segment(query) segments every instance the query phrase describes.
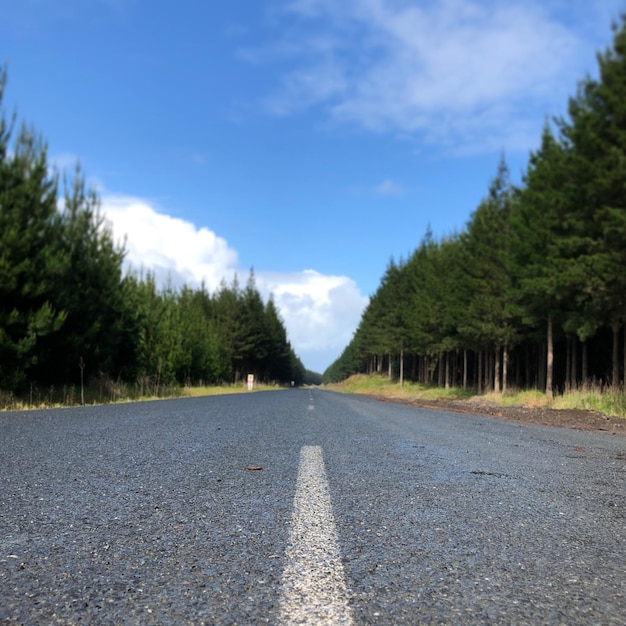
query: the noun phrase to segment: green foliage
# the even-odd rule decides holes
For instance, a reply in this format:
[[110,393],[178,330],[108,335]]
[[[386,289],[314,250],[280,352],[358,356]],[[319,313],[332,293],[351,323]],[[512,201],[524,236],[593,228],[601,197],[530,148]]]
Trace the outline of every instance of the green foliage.
[[322,374],[308,370],[306,370],[304,383],[307,385],[321,385],[323,381],[323,377]]
[[[55,305],[55,287],[64,270],[64,257],[59,245],[60,223],[56,209],[56,180],[49,175],[45,142],[24,126],[16,137],[12,151],[10,145],[13,127],[2,117],[0,124],[0,387],[12,389],[23,386],[31,370],[38,362],[40,345],[43,338],[58,332],[66,320],[67,312]],[[6,72],[0,73],[0,104],[6,80]]]
[[512,208],[511,190],[508,171],[505,161],[501,160],[497,174],[492,183],[487,197],[474,212],[468,225],[465,240],[465,280],[471,292],[462,329],[473,345],[485,349],[495,348],[513,341],[513,333],[511,315],[509,306],[510,284],[510,276],[507,265],[510,245],[510,230],[509,226]]
[[346,347],[338,359],[329,366],[323,374],[323,383],[332,383],[341,381],[356,373],[363,371],[365,364],[364,358],[360,356],[355,337]]
[[224,281],[217,292],[211,296],[203,285],[198,290],[185,286],[179,291],[168,289],[159,292],[152,274],[143,277],[131,276],[126,278],[127,298],[131,303],[132,325],[137,335],[135,378],[146,380],[146,386],[158,387],[163,384],[202,385],[224,382],[235,383],[244,380],[247,374],[254,374],[257,381],[289,384],[294,378],[303,379],[299,369],[303,366],[291,350],[284,325],[272,300],[264,304],[251,276],[245,291],[241,291],[236,277],[229,287]]
[[49,281],[55,285],[52,298],[55,308],[67,312],[62,331],[45,337],[39,350],[41,363],[32,374],[37,380],[51,384],[77,381],[79,371],[77,365],[82,357],[90,373],[105,372],[116,378],[122,371],[120,349],[126,329],[122,326],[126,307],[123,297],[122,280],[122,266],[124,251],[115,245],[111,233],[99,211],[99,200],[93,190],[86,190],[83,176],[77,165],[72,182],[65,180],[64,203],[63,209],[57,212],[59,227],[57,245],[62,260],[61,271]]
[[516,208],[511,218],[512,246],[509,269],[514,278],[513,300],[518,306],[520,317],[527,326],[533,327],[550,316],[556,317],[561,311],[573,289],[573,281],[567,278],[573,273],[574,258],[568,258],[567,250],[568,216],[568,156],[564,147],[554,136],[547,124],[543,132],[541,148],[536,152],[531,154],[524,187],[518,191]]

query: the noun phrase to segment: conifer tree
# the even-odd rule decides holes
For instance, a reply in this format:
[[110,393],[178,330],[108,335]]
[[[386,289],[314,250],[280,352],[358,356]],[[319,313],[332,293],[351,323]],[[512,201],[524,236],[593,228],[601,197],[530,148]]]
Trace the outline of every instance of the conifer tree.
[[511,219],[512,228],[510,266],[511,274],[515,277],[512,295],[518,315],[528,329],[533,329],[542,324],[546,327],[546,393],[551,395],[553,387],[554,343],[554,324],[564,324],[571,280],[567,278],[572,271],[572,259],[567,258],[568,215],[569,211],[568,178],[568,154],[553,134],[547,123],[543,131],[541,148],[530,156],[528,169],[524,179],[525,186],[518,191],[518,198]]
[[507,166],[503,157],[499,164],[497,174],[490,186],[488,197],[482,202],[473,214],[467,229],[466,243],[468,255],[468,263],[466,267],[466,279],[472,291],[472,295],[464,328],[465,334],[472,336],[476,344],[481,350],[491,351],[494,366],[489,373],[490,380],[493,373],[493,384],[496,391],[501,390],[500,362],[502,351],[507,352],[515,336],[512,314],[509,304],[510,286],[510,277],[507,264],[510,247],[510,233],[509,222],[512,204],[512,193]]
[[[29,373],[39,360],[38,352],[42,339],[59,331],[65,323],[67,312],[54,306],[56,279],[63,271],[63,257],[58,245],[60,226],[56,209],[57,182],[49,173],[46,144],[33,131],[24,126],[18,134],[11,150],[10,144],[15,118],[9,123],[0,111],[0,389],[18,389],[25,384]],[[0,107],[6,82],[6,69],[0,72]]]
[[[588,78],[581,83],[577,97],[570,100],[569,121],[561,121],[561,131],[570,143],[575,159],[577,231],[579,279],[579,305],[586,313],[584,321],[585,329],[590,335],[598,326],[608,324],[613,332],[612,382],[615,387],[619,384],[618,338],[620,329],[626,319],[626,187],[626,60],[626,15],[619,24],[614,24],[613,46],[598,56],[599,80]],[[626,338],[624,359],[626,364]]]
[[122,286],[122,263],[125,251],[114,243],[112,233],[99,210],[99,199],[94,190],[87,190],[80,166],[77,165],[72,182],[65,181],[64,208],[58,213],[59,227],[58,246],[63,259],[63,271],[55,280],[53,301],[58,309],[67,311],[62,333],[57,333],[43,341],[40,352],[40,363],[35,376],[41,382],[67,383],[76,381],[80,358],[86,365],[86,369],[92,376],[101,373],[116,379],[123,368],[119,355],[125,330],[122,325],[125,308]]
[[273,298],[270,297],[265,307],[264,316],[264,325],[267,341],[267,353],[263,364],[263,368],[267,381],[284,382],[289,382],[292,378],[292,363],[287,336],[286,330]]

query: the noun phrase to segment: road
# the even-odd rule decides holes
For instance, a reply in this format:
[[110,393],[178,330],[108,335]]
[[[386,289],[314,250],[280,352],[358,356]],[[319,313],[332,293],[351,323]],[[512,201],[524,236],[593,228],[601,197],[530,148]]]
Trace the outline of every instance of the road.
[[626,438],[417,409],[318,390],[295,390],[119,405],[0,414],[0,624],[626,624]]

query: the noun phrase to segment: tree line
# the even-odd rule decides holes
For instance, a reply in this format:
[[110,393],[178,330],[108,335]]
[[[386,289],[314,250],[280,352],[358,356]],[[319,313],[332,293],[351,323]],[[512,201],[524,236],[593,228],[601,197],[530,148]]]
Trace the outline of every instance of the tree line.
[[[7,116],[0,110],[0,390],[21,393],[30,385],[78,384],[79,380],[101,376],[113,381],[139,382],[153,392],[165,384],[202,384],[237,382],[251,373],[260,381],[301,384],[308,375],[288,339],[284,324],[272,298],[264,302],[255,284],[253,271],[242,288],[236,277],[229,285],[224,281],[212,295],[204,288],[158,289],[153,275],[123,272],[124,247],[115,243],[110,229],[100,211],[98,194],[86,188],[84,177],[78,165],[73,175],[60,177],[48,164],[46,143],[41,136],[25,124],[18,128],[15,114]],[[0,106],[6,83],[6,68],[0,72]]]
[[463,232],[436,239],[429,230],[409,258],[390,262],[348,346],[324,374],[324,381],[339,381],[354,373],[383,372],[393,377],[443,386],[472,386],[480,392],[488,390],[505,391],[510,387],[543,389],[547,392],[586,384],[593,380],[616,387],[623,385],[626,368],[626,91],[626,15],[613,28],[613,45],[598,55],[598,78],[585,77],[569,101],[568,114],[545,123],[539,148],[531,154],[520,185],[513,185],[503,156],[487,194],[472,214]]

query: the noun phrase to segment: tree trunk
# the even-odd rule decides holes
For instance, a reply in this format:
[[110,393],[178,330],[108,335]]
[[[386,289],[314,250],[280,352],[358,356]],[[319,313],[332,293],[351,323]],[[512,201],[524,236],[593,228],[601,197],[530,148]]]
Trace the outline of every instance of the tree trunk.
[[449,389],[450,387],[450,352],[446,352],[445,355],[445,389]]
[[613,390],[617,390],[619,386],[619,335],[621,324],[618,320],[612,323],[613,339],[612,362],[612,384]]
[[499,393],[501,388],[500,379],[500,348],[496,347],[493,354],[494,362],[494,386],[493,388],[496,393]]
[[503,355],[502,378],[502,394],[506,393],[507,389],[508,370],[509,358],[508,344],[505,342],[503,349]]
[[443,353],[439,353],[438,362],[438,385],[440,388],[443,387],[444,383],[444,379],[443,358]]
[[572,340],[571,342],[571,337],[568,336],[566,342],[566,372],[565,376],[566,386],[567,389],[571,389],[571,346]]
[[577,385],[578,361],[577,336],[572,336],[572,354],[571,375],[570,388],[575,389]]
[[392,359],[391,352],[388,356],[388,378],[391,379],[392,377]]
[[478,395],[483,393],[482,379],[483,371],[483,351],[479,349],[478,354],[477,380]]
[[553,329],[552,316],[550,315],[547,321],[547,333],[546,378],[546,395],[550,398],[552,398],[553,392],[553,363],[554,359],[553,348]]
[[582,346],[582,356],[581,354],[582,362],[582,383],[583,389],[587,389],[589,385],[588,374],[588,349],[587,340],[584,340]]
[[467,389],[468,373],[468,366],[467,349],[463,348],[463,358],[462,381],[462,385],[463,389]]
[[402,388],[404,381],[404,353],[403,348],[401,348],[400,353],[400,385]]

